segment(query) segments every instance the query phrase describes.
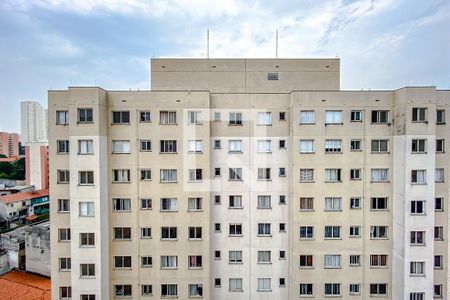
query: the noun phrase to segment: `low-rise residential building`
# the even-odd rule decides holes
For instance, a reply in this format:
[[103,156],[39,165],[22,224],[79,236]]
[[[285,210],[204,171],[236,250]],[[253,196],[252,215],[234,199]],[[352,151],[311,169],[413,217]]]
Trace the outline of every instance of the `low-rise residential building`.
[[6,212],[10,222],[16,222],[21,220],[29,215],[41,215],[49,213],[49,192],[47,188],[46,190],[42,190],[19,193],[2,196],[0,198],[0,210],[6,210]]

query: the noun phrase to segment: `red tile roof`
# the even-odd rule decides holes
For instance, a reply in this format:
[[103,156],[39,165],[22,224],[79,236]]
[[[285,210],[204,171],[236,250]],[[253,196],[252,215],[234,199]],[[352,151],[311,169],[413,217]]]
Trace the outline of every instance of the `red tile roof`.
[[46,189],[44,190],[40,190],[29,192],[18,193],[2,196],[0,197],[0,201],[4,202],[6,204],[15,202],[28,200],[45,196],[49,196],[49,191],[50,190]]
[[51,300],[51,282],[49,278],[24,272],[14,270],[0,276],[0,299],[5,300]]

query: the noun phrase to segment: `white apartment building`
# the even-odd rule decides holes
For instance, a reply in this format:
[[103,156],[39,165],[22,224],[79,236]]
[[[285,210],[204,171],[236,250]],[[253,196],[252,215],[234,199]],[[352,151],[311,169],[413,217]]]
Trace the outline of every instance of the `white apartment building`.
[[392,91],[340,91],[340,59],[151,59],[151,91],[109,91],[96,87],[70,87],[66,90],[48,92],[51,219],[52,279],[53,299],[213,299],[322,299],[337,297],[344,299],[390,299],[419,300],[449,297],[448,262],[449,157],[445,148],[450,134],[445,118],[450,104],[450,92],[430,87],[407,87]]
[[22,101],[20,106],[21,120],[21,133],[20,140],[22,144],[26,143],[43,142],[47,142],[48,136],[47,114],[47,110],[42,107],[39,102],[31,101]]

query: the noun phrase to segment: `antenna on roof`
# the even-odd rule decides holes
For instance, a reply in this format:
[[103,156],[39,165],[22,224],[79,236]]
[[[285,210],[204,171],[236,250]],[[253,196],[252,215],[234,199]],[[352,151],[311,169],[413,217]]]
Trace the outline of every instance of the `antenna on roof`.
[[276,31],[276,58],[278,58],[278,28]]
[[207,29],[207,59],[209,59],[209,29]]

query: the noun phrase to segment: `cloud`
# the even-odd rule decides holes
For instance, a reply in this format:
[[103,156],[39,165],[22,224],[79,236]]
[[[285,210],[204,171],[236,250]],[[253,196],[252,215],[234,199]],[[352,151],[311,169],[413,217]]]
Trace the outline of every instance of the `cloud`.
[[55,32],[50,34],[43,34],[40,38],[43,46],[43,50],[47,52],[52,56],[65,57],[69,57],[76,56],[82,54],[82,50],[76,46],[69,40],[63,37],[58,35]]

